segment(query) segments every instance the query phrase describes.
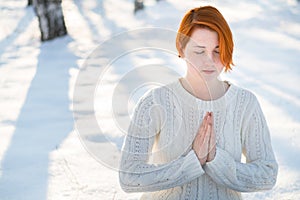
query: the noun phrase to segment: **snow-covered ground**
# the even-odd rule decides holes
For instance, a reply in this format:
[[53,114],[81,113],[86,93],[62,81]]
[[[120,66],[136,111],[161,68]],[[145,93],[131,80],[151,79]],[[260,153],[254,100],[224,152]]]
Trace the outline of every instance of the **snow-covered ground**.
[[[248,194],[244,195],[246,199],[300,199],[300,102],[300,91],[298,82],[300,77],[300,5],[295,0],[237,1],[232,0],[208,1],[195,1],[168,0],[162,1],[146,0],[146,9],[133,15],[133,0],[67,0],[62,2],[69,35],[42,44],[39,40],[38,22],[31,8],[27,8],[24,0],[8,0],[0,2],[0,184],[0,200],[82,199],[86,200],[101,199],[137,199],[141,194],[127,194],[122,191],[118,183],[117,162],[129,115],[138,97],[148,89],[160,85],[184,72],[184,63],[176,57],[174,46],[164,44],[173,40],[180,20],[187,10],[196,6],[211,4],[219,8],[231,26],[235,38],[234,70],[224,76],[232,82],[253,91],[258,97],[269,124],[275,153],[279,163],[279,172],[277,184],[271,191]],[[161,65],[166,70],[161,79],[157,77],[156,70],[163,71]],[[156,48],[149,49],[143,48],[150,43]],[[141,47],[134,51],[132,43]],[[85,103],[91,97],[91,104]],[[96,119],[94,125],[90,119]],[[116,58],[109,60],[113,54]],[[139,40],[147,37],[147,41]],[[162,34],[157,34],[158,28]]]

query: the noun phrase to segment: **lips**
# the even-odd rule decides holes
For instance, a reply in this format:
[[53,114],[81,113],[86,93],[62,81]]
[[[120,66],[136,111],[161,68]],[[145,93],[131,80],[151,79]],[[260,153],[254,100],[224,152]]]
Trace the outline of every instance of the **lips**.
[[215,72],[215,70],[202,70],[203,73],[210,74]]

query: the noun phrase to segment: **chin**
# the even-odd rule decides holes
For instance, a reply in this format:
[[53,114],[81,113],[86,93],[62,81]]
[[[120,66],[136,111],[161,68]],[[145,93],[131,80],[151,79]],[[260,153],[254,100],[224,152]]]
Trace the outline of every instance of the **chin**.
[[204,81],[210,82],[213,81],[219,81],[218,74],[214,73],[212,74],[200,74],[200,77],[198,78],[200,78]]

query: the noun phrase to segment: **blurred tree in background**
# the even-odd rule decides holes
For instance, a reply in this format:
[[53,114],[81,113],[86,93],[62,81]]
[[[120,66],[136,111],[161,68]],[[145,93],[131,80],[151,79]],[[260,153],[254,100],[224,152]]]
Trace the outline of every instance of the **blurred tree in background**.
[[63,13],[62,11],[61,0],[28,0],[28,5],[33,5],[34,7],[35,12],[38,17],[39,21],[39,25],[41,34],[41,40],[44,41],[50,40],[67,34],[67,30],[65,24]]
[[[144,8],[144,0],[134,0],[134,13],[135,13],[140,10],[143,10]],[[157,2],[161,0],[156,0]]]
[[[33,5],[34,7],[35,12],[38,17],[39,21],[39,25],[41,34],[41,40],[44,41],[50,40],[67,34],[67,30],[65,25],[64,18],[62,10],[62,5],[61,7],[62,0],[28,0],[28,6],[29,6]],[[144,10],[144,0],[134,0],[134,13],[135,13],[140,10]],[[157,2],[161,0],[156,0]]]
[[144,4],[143,0],[135,0],[134,3],[134,12],[135,14],[138,10],[142,10],[144,8]]

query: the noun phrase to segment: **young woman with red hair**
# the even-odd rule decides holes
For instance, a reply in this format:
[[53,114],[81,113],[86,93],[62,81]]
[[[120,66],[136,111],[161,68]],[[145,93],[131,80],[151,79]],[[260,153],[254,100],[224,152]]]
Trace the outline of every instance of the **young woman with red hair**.
[[[272,149],[269,131],[262,111],[256,98],[252,93],[233,84],[217,79],[221,72],[231,70],[232,66],[233,41],[231,31],[226,21],[222,15],[215,7],[205,6],[190,10],[183,18],[176,39],[176,46],[180,57],[186,61],[187,71],[185,76],[166,86],[154,89],[145,95],[138,103],[123,146],[120,171],[120,184],[125,192],[145,192],[140,199],[172,199],[185,200],[210,199],[214,200],[223,199],[229,200],[242,199],[241,192],[250,192],[270,189],[275,185],[277,176],[278,166]],[[246,158],[246,163],[241,162],[242,153]]]

